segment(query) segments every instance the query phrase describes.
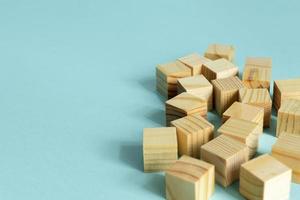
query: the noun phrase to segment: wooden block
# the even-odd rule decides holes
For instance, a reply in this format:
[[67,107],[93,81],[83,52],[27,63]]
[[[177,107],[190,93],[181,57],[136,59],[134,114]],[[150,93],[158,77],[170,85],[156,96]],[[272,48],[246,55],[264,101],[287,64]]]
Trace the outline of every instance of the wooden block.
[[171,200],[208,200],[212,195],[214,191],[215,183],[214,179],[215,177],[215,167],[212,165],[203,161],[186,156],[182,156],[181,158],[166,171],[165,179],[166,185],[166,199]]
[[243,84],[239,78],[235,76],[236,77],[230,77],[222,79],[217,79],[212,81],[212,83],[214,90],[214,96],[215,108],[218,113],[220,115],[227,109],[236,101],[238,101],[238,93],[240,88],[243,88]]
[[177,159],[177,142],[176,127],[164,127],[162,128],[145,128],[143,135],[143,151],[144,167],[144,171],[147,172],[162,171],[166,169],[171,165],[174,164]]
[[272,150],[272,156],[274,157],[287,166],[292,169],[292,176],[293,182],[300,184],[300,137],[299,135],[283,133],[284,134],[281,134],[277,140],[277,142],[273,145]]
[[256,151],[258,147],[259,137],[262,133],[261,126],[257,123],[241,119],[239,119],[231,117],[231,118],[226,121],[218,130],[218,134],[223,134],[232,138],[239,142],[241,142],[247,146],[249,150],[249,159],[253,157],[256,153]]
[[181,62],[191,69],[192,73],[192,75],[197,75],[201,74],[202,69],[202,65],[207,62],[211,61],[211,60],[202,56],[201,56],[197,53],[193,53],[191,54],[180,58],[177,60]]
[[239,189],[241,194],[250,200],[285,200],[289,199],[289,195],[291,182],[291,170],[286,166],[271,156],[267,154],[265,154],[249,161],[241,165],[240,180],[240,187]]
[[270,88],[271,75],[272,65],[272,60],[271,58],[259,57],[251,57],[246,59],[246,61],[242,79],[244,83],[247,88],[265,88],[269,90]]
[[208,48],[205,53],[205,57],[210,59],[212,60],[216,60],[222,58],[224,58],[232,62],[234,59],[235,53],[235,49],[232,45],[216,44],[212,44],[208,46]]
[[210,141],[213,137],[214,126],[205,119],[199,114],[194,114],[172,121],[170,125],[176,127],[177,132],[178,148],[179,156],[186,155],[197,158],[200,158],[200,149],[202,145]]
[[169,126],[171,121],[193,114],[198,113],[202,116],[206,116],[207,114],[207,104],[206,100],[203,99],[194,95],[184,92],[170,99],[165,103],[166,109],[165,108],[166,114],[166,125]]
[[243,88],[239,90],[239,101],[250,105],[258,106],[264,108],[264,127],[269,127],[270,125],[271,115],[272,101],[268,90],[264,88],[251,89]]
[[211,110],[213,106],[213,87],[209,81],[202,75],[197,75],[195,76],[183,78],[178,79],[177,88],[178,95],[179,94],[183,92],[187,92],[194,95],[206,100],[208,105],[208,110]]
[[182,63],[178,61],[174,61],[165,64],[161,64],[157,66],[156,71],[156,85],[157,89],[161,94],[167,98],[169,98],[173,97],[177,95],[177,79],[180,78],[187,77],[192,75],[192,73],[191,69]]
[[273,96],[274,107],[275,107],[277,111],[280,107],[283,100],[290,99],[300,99],[300,79],[292,79],[288,80],[278,80],[274,81],[274,85]]
[[223,123],[231,117],[232,117],[258,123],[259,124],[261,129],[260,132],[264,131],[263,130],[263,125],[264,109],[260,107],[256,106],[254,106],[238,102],[235,102],[223,113],[222,118],[222,123]]
[[214,165],[215,165],[216,181],[225,187],[229,186],[233,182],[239,178],[239,173],[240,165],[248,160],[249,151],[246,145],[231,138],[225,135],[221,135],[216,138],[205,144],[201,148],[201,159]]

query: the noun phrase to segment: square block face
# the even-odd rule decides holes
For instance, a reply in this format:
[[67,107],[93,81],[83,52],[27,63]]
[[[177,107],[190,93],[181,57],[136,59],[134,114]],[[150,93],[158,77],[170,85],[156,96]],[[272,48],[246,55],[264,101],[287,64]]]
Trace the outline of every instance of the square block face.
[[210,59],[212,60],[216,60],[222,58],[224,58],[230,61],[233,61],[235,54],[235,49],[232,45],[216,44],[212,44],[210,45],[209,45],[205,53],[205,57]]
[[207,62],[211,61],[211,60],[202,56],[201,57],[198,53],[194,53],[180,58],[178,60],[187,66],[192,70],[192,75],[196,75],[201,74],[202,65]]

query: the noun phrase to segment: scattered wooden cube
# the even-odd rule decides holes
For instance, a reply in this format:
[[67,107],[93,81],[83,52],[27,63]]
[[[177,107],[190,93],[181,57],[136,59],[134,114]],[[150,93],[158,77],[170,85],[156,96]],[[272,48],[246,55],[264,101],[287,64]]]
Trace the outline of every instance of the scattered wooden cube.
[[214,96],[215,108],[218,113],[220,115],[236,101],[238,101],[238,97],[239,89],[244,87],[241,81],[238,77],[234,76],[235,77],[230,77],[222,79],[217,79],[212,81],[212,83],[214,90]]
[[264,127],[269,127],[270,125],[271,115],[272,101],[268,90],[264,88],[251,89],[243,88],[239,90],[239,101],[250,105],[258,106],[264,108]]
[[224,58],[230,61],[233,61],[234,59],[235,53],[235,49],[232,45],[216,44],[212,44],[208,46],[208,48],[205,53],[205,57],[210,59],[212,60],[216,60],[222,58]]
[[178,95],[179,94],[183,92],[187,92],[204,99],[207,101],[208,106],[208,110],[211,110],[213,106],[213,87],[209,81],[202,75],[197,75],[195,76],[182,78],[178,79],[177,88]]
[[251,160],[241,165],[240,180],[240,187],[239,189],[241,194],[250,200],[256,200],[260,199],[265,200],[285,200],[289,199],[289,195],[291,182],[291,170],[286,166],[271,156],[266,154]]
[[164,127],[162,128],[145,128],[143,135],[143,151],[144,167],[144,171],[147,172],[162,171],[166,169],[171,165],[177,160],[177,142],[176,127]]
[[214,191],[215,182],[214,177],[215,179],[215,170],[214,166],[210,164],[203,161],[186,156],[182,156],[180,159],[167,170],[165,175],[166,189],[166,200],[208,200],[212,195]]
[[243,75],[243,79],[242,77],[243,82],[247,88],[265,88],[269,90],[270,88],[271,75],[272,65],[272,60],[271,58],[259,57],[251,57],[246,59],[245,67],[244,70]]
[[290,134],[285,133],[281,134],[277,140],[277,142],[273,145],[272,150],[272,156],[274,157],[284,164],[292,169],[292,176],[293,182],[298,183],[300,183],[300,135]]
[[172,62],[158,65],[156,69],[156,87],[159,93],[160,92],[164,97],[169,98],[173,97],[177,95],[177,79],[180,78],[187,77],[192,75],[192,73],[191,69],[182,63],[178,61],[174,61]]
[[213,137],[214,126],[205,119],[198,113],[196,114],[191,115],[172,121],[170,125],[176,127],[177,132],[178,148],[179,156],[184,155],[186,155],[197,158],[200,158],[200,149],[202,145],[210,141]]
[[292,79],[288,80],[278,80],[274,81],[273,100],[274,106],[276,109],[277,110],[279,109],[283,100],[290,99],[300,99],[300,79]]
[[211,61],[211,60],[202,56],[201,56],[197,53],[192,53],[192,54],[179,58],[178,60],[184,64],[191,69],[192,73],[192,75],[197,75],[201,74],[202,69],[202,65],[207,62]]
[[206,116],[207,114],[207,104],[206,100],[203,99],[194,95],[184,92],[170,99],[165,103],[166,109],[166,125],[169,126],[171,121],[193,114],[198,113],[202,116]]
[[201,159],[214,165],[216,169],[216,181],[225,187],[229,186],[231,183],[239,178],[239,173],[240,165],[248,160],[249,151],[246,145],[231,138],[225,135],[220,135],[220,136],[201,146]]

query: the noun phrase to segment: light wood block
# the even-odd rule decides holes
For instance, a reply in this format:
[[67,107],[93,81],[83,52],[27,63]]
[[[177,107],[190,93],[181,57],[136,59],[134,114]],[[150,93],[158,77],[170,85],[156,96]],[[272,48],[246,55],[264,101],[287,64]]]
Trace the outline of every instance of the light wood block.
[[282,102],[287,99],[300,99],[300,78],[296,79],[284,80],[278,80],[274,81],[273,100],[274,106],[277,111],[280,107]]
[[261,57],[250,57],[246,59],[246,61],[242,79],[244,83],[247,88],[265,88],[269,90],[270,88],[271,75],[272,67],[272,60],[271,58]]
[[236,77],[230,77],[222,79],[217,79],[212,81],[212,83],[214,90],[214,97],[215,106],[214,106],[218,114],[220,114],[220,115],[227,109],[236,101],[238,101],[238,97],[239,89],[244,87],[241,81],[238,77],[234,76]]
[[169,126],[171,121],[193,114],[199,113],[201,116],[205,116],[206,118],[207,112],[207,104],[206,100],[186,92],[184,92],[168,100],[165,104],[166,108],[165,107],[166,115],[166,125]]
[[225,135],[221,135],[216,138],[205,144],[201,148],[201,159],[214,165],[215,165],[216,181],[223,186],[226,187],[239,178],[239,173],[240,165],[248,160],[249,151],[246,145],[231,138]]
[[241,166],[240,177],[240,187],[239,189],[241,194],[250,200],[285,200],[289,199],[290,188],[291,182],[291,170],[286,166],[271,156],[266,154],[249,161],[245,163]]
[[183,92],[187,92],[206,100],[208,105],[208,110],[211,110],[213,106],[213,87],[211,83],[202,75],[197,75],[195,76],[183,78],[178,79],[177,88],[178,95],[179,94]]
[[178,148],[179,156],[184,155],[186,155],[197,158],[200,158],[200,149],[202,145],[210,141],[213,137],[214,126],[205,119],[198,113],[199,114],[194,114],[175,120],[171,122],[171,126],[177,127],[176,128],[177,132]]
[[191,69],[192,73],[192,75],[197,75],[201,74],[202,69],[202,65],[207,62],[211,61],[211,60],[202,56],[197,53],[193,53],[186,56],[180,58],[177,60],[181,62]]
[[144,171],[146,172],[163,171],[169,167],[170,165],[174,164],[177,159],[178,151],[176,129],[175,127],[163,127],[161,128],[145,128],[143,135],[143,151],[144,167]]
[[270,126],[271,116],[272,101],[268,90],[264,88],[252,89],[243,88],[239,90],[239,100],[240,102],[264,108],[264,127],[268,127]]
[[209,45],[205,53],[205,57],[208,58],[212,60],[216,60],[222,58],[224,58],[232,62],[234,59],[235,53],[235,49],[232,45],[216,44],[212,44],[210,45]]
[[215,170],[214,166],[201,160],[195,159],[188,156],[183,156],[167,170],[165,175],[166,189],[166,200],[208,200],[212,195],[214,191],[215,183]]
[[281,134],[277,140],[277,142],[273,145],[272,150],[272,156],[274,157],[287,166],[292,169],[292,181],[299,184],[300,182],[300,135],[290,134],[284,133],[282,134]]

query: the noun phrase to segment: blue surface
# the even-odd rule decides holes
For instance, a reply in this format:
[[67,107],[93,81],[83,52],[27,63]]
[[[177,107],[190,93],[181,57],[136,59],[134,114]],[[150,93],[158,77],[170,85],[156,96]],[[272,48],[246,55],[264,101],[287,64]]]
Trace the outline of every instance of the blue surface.
[[[93,200],[106,199],[162,199],[164,195],[164,177],[161,173],[147,174],[142,172],[141,140],[142,142],[142,128],[160,126],[163,122],[163,100],[155,91],[155,64],[166,62],[194,51],[201,53],[205,50],[208,44],[217,42],[235,44],[237,51],[237,63],[242,67],[246,56],[271,56],[273,60],[273,79],[300,77],[299,36],[299,1],[202,1],[197,0],[177,1],[172,0],[154,1],[128,0],[124,1],[69,0],[34,1],[0,0],[0,160],[0,200],[22,200],[85,199]],[[237,190],[238,183],[226,190],[218,186],[212,200],[242,199]],[[268,152],[274,140],[275,120],[271,128],[263,135],[259,149],[260,153]],[[300,185],[292,184],[291,199],[295,200],[300,199]],[[218,122],[218,119],[210,115],[211,120]]]

